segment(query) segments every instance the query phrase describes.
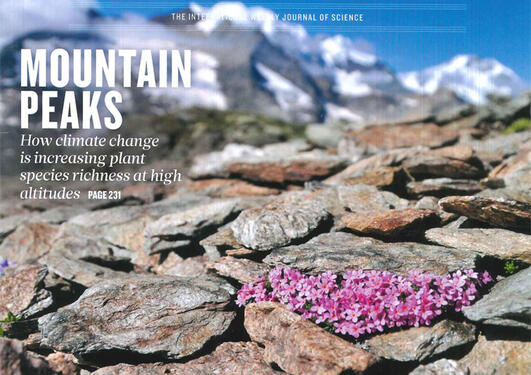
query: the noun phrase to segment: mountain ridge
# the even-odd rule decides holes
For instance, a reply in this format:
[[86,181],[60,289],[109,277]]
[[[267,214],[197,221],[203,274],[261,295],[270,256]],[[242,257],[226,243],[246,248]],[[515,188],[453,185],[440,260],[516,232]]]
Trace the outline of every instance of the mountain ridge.
[[[494,59],[469,58],[466,62],[461,55],[448,62],[416,72],[397,73],[374,53],[368,43],[341,35],[309,35],[303,26],[276,21],[272,11],[262,7],[248,7],[238,2],[222,2],[208,8],[192,3],[180,12],[184,14],[204,14],[203,20],[190,22],[184,20],[172,21],[170,16],[157,16],[149,19],[136,15],[125,15],[119,18],[105,17],[94,8],[72,9],[72,18],[78,20],[76,31],[65,31],[63,26],[42,30],[36,25],[28,25],[18,35],[1,46],[0,57],[3,67],[0,73],[0,85],[5,88],[16,88],[18,70],[17,53],[20,48],[136,48],[188,48],[194,51],[192,89],[147,89],[141,90],[120,88],[129,102],[122,108],[125,112],[138,110],[162,113],[195,106],[222,109],[232,109],[261,113],[294,122],[330,122],[343,120],[351,122],[368,122],[428,115],[465,102],[477,104],[483,102],[489,92],[513,95],[525,89],[525,85],[514,72]],[[0,107],[7,108],[11,103],[1,103]],[[67,6],[70,0],[60,0]]]

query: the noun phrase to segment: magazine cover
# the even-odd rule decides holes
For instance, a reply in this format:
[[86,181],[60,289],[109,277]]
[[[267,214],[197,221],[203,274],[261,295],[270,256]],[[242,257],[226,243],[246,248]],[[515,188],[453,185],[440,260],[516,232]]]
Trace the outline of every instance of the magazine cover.
[[516,0],[362,0],[217,1],[123,0],[0,0],[0,375],[531,375],[531,2]]

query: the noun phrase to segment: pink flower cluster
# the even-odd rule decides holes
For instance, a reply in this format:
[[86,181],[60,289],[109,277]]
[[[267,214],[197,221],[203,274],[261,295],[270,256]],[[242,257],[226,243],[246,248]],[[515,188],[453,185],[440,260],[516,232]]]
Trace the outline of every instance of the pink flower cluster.
[[372,270],[368,271],[359,270],[349,271],[340,276],[328,271],[316,276],[306,275],[297,270],[289,268],[277,267],[270,272],[268,276],[242,286],[237,295],[237,305],[242,306],[249,302],[274,301],[285,304],[289,310],[299,313],[304,317],[334,332],[355,337],[394,327],[428,325],[444,311],[452,309],[458,311],[478,298],[480,289],[493,281],[487,270],[480,275],[472,270],[459,271],[443,276],[411,271],[406,278],[387,271]]

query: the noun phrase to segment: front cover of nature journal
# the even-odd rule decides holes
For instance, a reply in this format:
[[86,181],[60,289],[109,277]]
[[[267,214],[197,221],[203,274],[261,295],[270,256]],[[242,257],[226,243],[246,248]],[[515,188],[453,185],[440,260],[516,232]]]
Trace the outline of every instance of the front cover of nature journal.
[[531,375],[531,12],[529,0],[293,0],[283,1],[239,0],[0,0],[0,375]]

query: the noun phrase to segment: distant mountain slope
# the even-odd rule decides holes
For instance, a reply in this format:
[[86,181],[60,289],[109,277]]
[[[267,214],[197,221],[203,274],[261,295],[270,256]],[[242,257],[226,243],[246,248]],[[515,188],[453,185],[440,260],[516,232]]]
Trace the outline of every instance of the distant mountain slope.
[[472,55],[458,55],[449,61],[417,72],[399,73],[399,79],[405,87],[420,94],[432,94],[440,88],[447,88],[452,90],[461,98],[469,103],[479,104],[485,101],[487,94],[491,93],[508,96],[512,96],[524,90],[527,86],[516,73],[496,60],[491,58],[482,59]]
[[[17,88],[19,77],[19,48],[66,48],[89,48],[180,49],[189,48],[193,50],[192,89],[135,88],[127,89],[118,87],[124,95],[123,112],[167,113],[182,108],[199,107],[256,112],[294,122],[328,122],[335,121],[368,122],[421,116],[443,110],[465,101],[480,102],[488,92],[511,94],[521,90],[519,78],[509,69],[493,60],[475,60],[471,57],[456,57],[452,62],[417,73],[404,73],[399,75],[376,55],[369,43],[342,36],[309,35],[301,25],[284,23],[275,19],[272,11],[262,7],[249,7],[237,2],[221,2],[208,9],[193,3],[179,12],[186,18],[174,22],[169,15],[155,17],[150,20],[135,14],[128,14],[118,18],[105,17],[97,12],[97,2],[83,8],[72,0],[59,0],[72,21],[68,26],[53,23],[55,17],[45,0],[33,0],[30,8],[19,7],[27,22],[0,38],[0,87],[6,90]],[[16,95],[11,91],[6,95],[0,95],[0,120],[12,115],[8,109],[17,105]],[[202,15],[202,20],[193,19],[195,15]],[[11,22],[0,15],[0,21]],[[447,89],[455,90],[456,96]]]

